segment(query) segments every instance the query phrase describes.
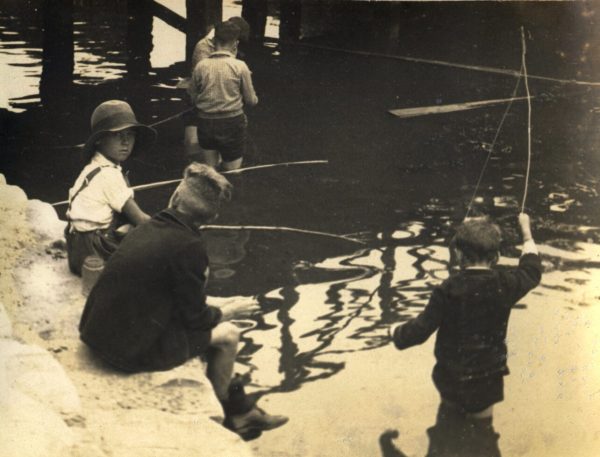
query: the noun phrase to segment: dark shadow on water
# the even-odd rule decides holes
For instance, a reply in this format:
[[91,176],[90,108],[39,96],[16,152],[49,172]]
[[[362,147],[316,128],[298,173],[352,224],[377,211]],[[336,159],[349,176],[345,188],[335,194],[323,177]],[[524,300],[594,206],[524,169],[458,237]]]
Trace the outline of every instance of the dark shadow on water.
[[[498,441],[500,436],[494,429],[491,418],[487,419],[475,419],[467,417],[459,411],[444,404],[440,404],[437,415],[435,424],[426,430],[429,440],[429,446],[425,457],[501,457]],[[407,455],[396,447],[392,440],[398,438],[400,434],[397,430],[387,430],[380,435],[379,440],[382,457],[401,457]]]

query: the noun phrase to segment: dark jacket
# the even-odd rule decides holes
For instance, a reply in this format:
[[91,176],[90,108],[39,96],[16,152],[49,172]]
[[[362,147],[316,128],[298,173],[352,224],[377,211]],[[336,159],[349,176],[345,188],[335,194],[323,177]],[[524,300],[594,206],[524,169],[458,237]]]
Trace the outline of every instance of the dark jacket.
[[424,342],[438,328],[435,349],[435,354],[438,364],[461,380],[484,377],[496,373],[507,373],[507,350],[505,342],[509,317],[512,307],[529,291],[539,283],[542,271],[539,256],[532,254],[527,254],[521,257],[518,268],[506,270],[471,269],[462,271],[446,280],[441,286],[435,288],[425,309],[415,318],[408,321],[394,330],[393,340],[397,348],[402,349]]
[[222,315],[220,309],[206,305],[204,289],[208,270],[208,260],[205,247],[200,233],[183,214],[170,209],[157,213],[150,221],[135,228],[123,241],[118,249],[108,261],[102,274],[88,297],[79,326],[81,339],[102,358],[117,368],[128,371],[145,371],[170,369],[205,351],[210,340],[210,330],[218,324]]

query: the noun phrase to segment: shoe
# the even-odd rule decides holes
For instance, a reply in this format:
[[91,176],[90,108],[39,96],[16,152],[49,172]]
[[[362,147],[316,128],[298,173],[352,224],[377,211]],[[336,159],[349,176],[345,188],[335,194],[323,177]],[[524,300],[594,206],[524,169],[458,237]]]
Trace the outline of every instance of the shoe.
[[253,439],[258,437],[261,432],[274,429],[283,425],[289,421],[288,417],[280,415],[270,415],[261,409],[255,406],[251,410],[244,414],[234,415],[226,417],[223,425],[230,430],[236,433],[246,440]]

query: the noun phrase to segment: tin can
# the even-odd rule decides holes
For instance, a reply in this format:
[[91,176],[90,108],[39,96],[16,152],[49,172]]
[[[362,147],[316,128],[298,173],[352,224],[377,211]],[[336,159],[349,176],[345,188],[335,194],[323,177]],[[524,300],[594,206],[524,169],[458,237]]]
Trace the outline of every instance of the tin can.
[[95,284],[104,268],[104,260],[100,257],[95,255],[91,255],[86,257],[83,264],[82,269],[82,294],[87,297]]

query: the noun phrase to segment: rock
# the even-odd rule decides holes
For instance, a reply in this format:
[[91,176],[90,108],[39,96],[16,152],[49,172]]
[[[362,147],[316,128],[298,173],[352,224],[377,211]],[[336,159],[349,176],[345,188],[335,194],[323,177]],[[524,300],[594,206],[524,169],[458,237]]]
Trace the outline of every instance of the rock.
[[0,186],[5,185],[6,185],[6,179],[4,175],[0,173]]
[[15,341],[0,341],[0,352],[6,377],[11,388],[14,388],[34,399],[57,414],[69,415],[78,414],[81,410],[81,405],[77,391],[61,365],[46,351],[38,347],[22,344]]
[[75,442],[75,435],[56,413],[47,408],[42,404],[26,395],[14,387],[7,391],[3,391],[0,414],[0,447],[3,457],[62,457],[70,455],[70,448]]
[[0,210],[8,209],[19,208],[27,204],[27,196],[25,192],[19,187],[5,184],[6,185],[0,185]]
[[64,229],[66,225],[66,222],[59,220],[58,216],[54,208],[50,204],[37,200],[29,200],[27,208],[27,221],[31,230],[43,239],[57,240],[64,238]]
[[99,412],[87,426],[102,432],[101,440],[106,448],[111,449],[111,455],[115,457],[174,457],[202,456],[219,457],[251,457],[252,453],[248,446],[239,437],[203,415],[179,415],[148,409],[137,409],[108,412]]
[[12,337],[12,327],[10,319],[5,309],[4,305],[0,301],[0,338],[6,338],[8,339]]

